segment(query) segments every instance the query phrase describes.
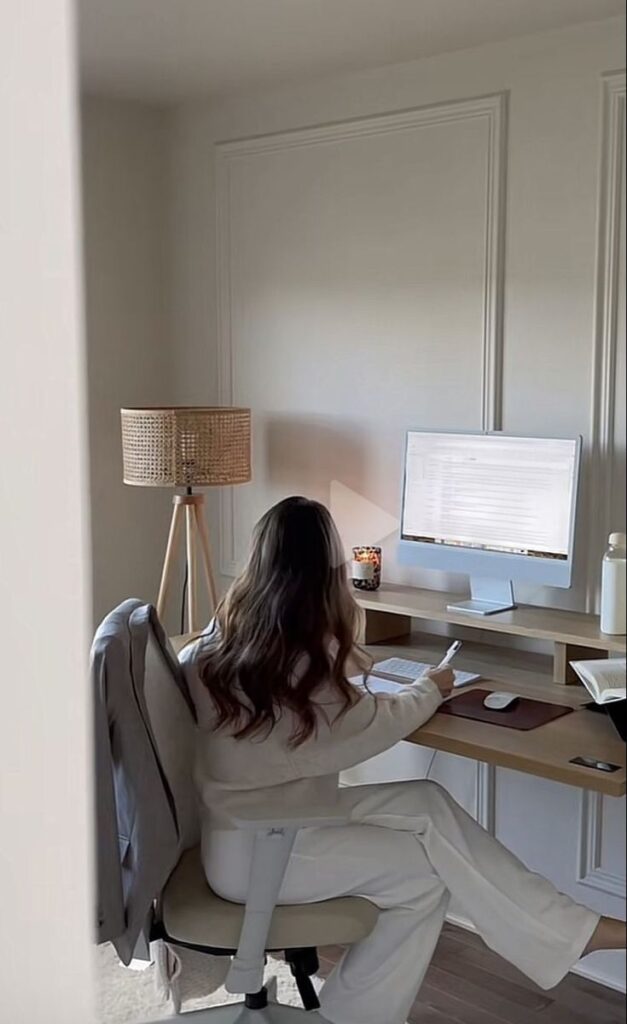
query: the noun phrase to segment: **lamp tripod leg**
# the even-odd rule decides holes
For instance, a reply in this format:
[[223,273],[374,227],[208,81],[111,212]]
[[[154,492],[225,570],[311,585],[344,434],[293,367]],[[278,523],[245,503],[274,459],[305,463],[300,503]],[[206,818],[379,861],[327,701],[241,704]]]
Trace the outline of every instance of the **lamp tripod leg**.
[[209,536],[206,522],[203,513],[203,507],[196,504],[195,509],[196,520],[201,549],[203,567],[205,572],[206,581],[209,594],[211,601],[211,611],[215,612],[218,603],[216,587],[212,564]]
[[186,520],[186,550],[188,577],[187,597],[188,601],[188,632],[193,633],[199,629],[198,618],[197,595],[196,531],[195,505],[187,504],[185,508]]
[[182,507],[175,502],[174,504],[162,572],[156,607],[159,619],[163,620],[167,595],[174,569],[176,558],[176,549],[178,537],[182,523]]

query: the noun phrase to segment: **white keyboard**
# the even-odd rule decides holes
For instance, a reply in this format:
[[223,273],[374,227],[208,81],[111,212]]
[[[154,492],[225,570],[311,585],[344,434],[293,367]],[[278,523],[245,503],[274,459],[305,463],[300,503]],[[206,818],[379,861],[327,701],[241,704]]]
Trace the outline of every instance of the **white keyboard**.
[[[373,673],[381,672],[411,681],[415,680],[425,674],[427,670],[433,666],[426,663],[420,663],[407,659],[393,657],[375,664],[373,668]],[[455,679],[454,687],[458,688],[476,681],[480,678],[479,674],[454,670]]]

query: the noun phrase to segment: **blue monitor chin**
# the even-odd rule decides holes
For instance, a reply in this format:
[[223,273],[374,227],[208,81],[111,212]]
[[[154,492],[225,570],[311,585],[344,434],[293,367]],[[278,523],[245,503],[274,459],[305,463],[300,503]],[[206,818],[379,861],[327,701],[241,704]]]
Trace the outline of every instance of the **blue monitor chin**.
[[470,575],[472,600],[455,608],[473,614],[491,614],[514,606],[512,581],[567,588],[572,581],[576,506],[582,439],[526,438],[500,434],[411,431],[407,436],[403,497],[400,560],[404,565]]

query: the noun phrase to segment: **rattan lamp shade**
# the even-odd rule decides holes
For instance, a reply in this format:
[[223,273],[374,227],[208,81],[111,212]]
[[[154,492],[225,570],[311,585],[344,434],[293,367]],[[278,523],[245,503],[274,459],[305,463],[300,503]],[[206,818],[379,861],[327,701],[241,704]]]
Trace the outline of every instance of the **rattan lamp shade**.
[[129,485],[159,487],[197,487],[245,483],[251,479],[251,415],[249,409],[227,407],[121,409],[124,482]]

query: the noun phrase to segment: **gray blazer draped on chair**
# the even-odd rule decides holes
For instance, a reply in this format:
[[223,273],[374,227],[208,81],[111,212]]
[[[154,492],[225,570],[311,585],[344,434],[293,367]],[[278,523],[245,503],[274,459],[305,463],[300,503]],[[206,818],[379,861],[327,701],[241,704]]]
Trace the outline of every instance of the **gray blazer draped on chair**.
[[98,921],[98,942],[112,941],[123,963],[129,963],[139,936],[150,915],[153,900],[158,897],[184,849],[189,845],[189,823],[182,820],[188,809],[181,809],[166,771],[148,706],[146,665],[151,645],[184,715],[186,726],[193,730],[195,714],[183,674],[152,606],[129,599],[108,615],[98,629],[92,645],[91,662],[95,712]]

